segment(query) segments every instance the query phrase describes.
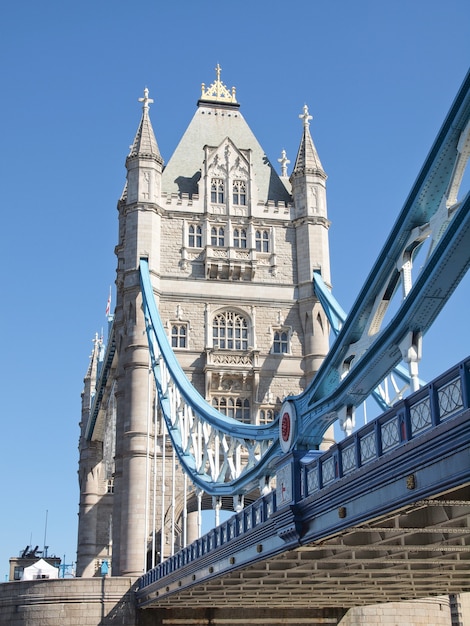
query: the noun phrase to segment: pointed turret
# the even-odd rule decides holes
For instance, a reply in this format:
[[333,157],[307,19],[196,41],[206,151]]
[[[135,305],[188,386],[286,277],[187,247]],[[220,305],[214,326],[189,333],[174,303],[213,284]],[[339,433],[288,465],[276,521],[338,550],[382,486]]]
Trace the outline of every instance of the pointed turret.
[[293,172],[293,175],[304,174],[308,172],[323,175],[326,180],[326,175],[324,171],[316,149],[311,136],[309,128],[309,123],[312,118],[309,114],[307,105],[303,106],[303,113],[298,117],[303,120],[303,133]]
[[309,113],[307,105],[304,105],[303,112],[299,117],[303,122],[303,131],[301,140],[293,171],[290,179],[292,186],[292,191],[296,208],[296,215],[320,215],[326,218],[326,188],[325,184],[327,176],[323,168],[319,157],[310,133],[310,121],[312,117]]
[[310,133],[309,123],[312,118],[305,104],[302,114],[298,116],[303,121],[303,132],[294,168],[290,178],[295,210],[294,224],[296,229],[298,282],[299,286],[299,303],[304,334],[305,369],[308,380],[315,374],[328,351],[328,341],[329,327],[323,311],[314,295],[312,281],[314,271],[319,271],[326,283],[330,285],[330,269],[328,236],[329,222],[327,218],[326,195],[326,176]]
[[137,156],[154,158],[158,162],[163,163],[163,160],[160,154],[149,115],[149,105],[155,101],[148,97],[149,92],[148,88],[144,88],[144,98],[138,98],[139,102],[143,102],[143,112],[139,127],[129,153],[128,158],[129,159]]
[[144,98],[139,98],[139,102],[143,102],[142,111],[142,117],[137,132],[126,161],[126,167],[128,171],[127,184],[127,205],[136,202],[147,202],[156,203],[161,189],[161,175],[163,167],[163,160],[159,150],[149,115],[149,105],[154,102],[149,96],[149,90],[144,88]]

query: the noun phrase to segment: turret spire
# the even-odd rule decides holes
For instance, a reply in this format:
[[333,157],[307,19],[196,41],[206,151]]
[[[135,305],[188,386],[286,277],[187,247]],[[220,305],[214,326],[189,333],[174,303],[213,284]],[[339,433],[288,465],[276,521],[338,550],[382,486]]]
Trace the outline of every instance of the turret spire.
[[144,96],[138,99],[138,101],[143,103],[142,110],[143,111],[141,121],[129,154],[128,158],[140,156],[151,157],[163,164],[163,162],[153,130],[149,115],[149,105],[153,103],[153,99],[149,98],[149,91],[147,87],[144,90]]
[[310,122],[313,118],[309,113],[308,106],[305,104],[303,108],[303,112],[298,117],[303,120],[303,133],[299,149],[294,167],[293,173],[301,173],[307,170],[324,173],[322,165],[311,136],[309,126],[310,126]]

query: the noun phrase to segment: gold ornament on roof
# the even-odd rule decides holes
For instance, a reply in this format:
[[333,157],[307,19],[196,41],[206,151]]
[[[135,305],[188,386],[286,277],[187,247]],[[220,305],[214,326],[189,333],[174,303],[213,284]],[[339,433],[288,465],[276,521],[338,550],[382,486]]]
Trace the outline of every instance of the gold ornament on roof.
[[216,79],[206,90],[203,82],[202,85],[202,89],[201,100],[230,103],[237,103],[236,98],[236,91],[234,86],[231,91],[224,85],[220,79],[220,75],[222,69],[218,63],[215,69],[216,73]]

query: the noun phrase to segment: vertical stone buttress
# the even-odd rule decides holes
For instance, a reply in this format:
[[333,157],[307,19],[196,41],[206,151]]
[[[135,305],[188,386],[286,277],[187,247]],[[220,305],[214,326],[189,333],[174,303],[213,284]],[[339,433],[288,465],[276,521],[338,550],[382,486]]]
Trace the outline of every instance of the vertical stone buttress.
[[126,160],[127,176],[126,189],[119,203],[119,242],[116,248],[117,262],[117,293],[115,317],[116,346],[119,355],[117,376],[118,384],[116,430],[116,451],[115,490],[113,533],[113,575],[140,575],[145,571],[148,536],[148,495],[145,488],[149,469],[149,448],[148,433],[152,408],[153,383],[149,371],[149,355],[143,315],[139,273],[139,259],[147,256],[152,279],[158,295],[160,261],[159,254],[161,214],[157,203],[160,189],[163,161],[160,155],[148,114],[149,105],[148,90],[144,91],[142,119],[129,155]]
[[98,368],[102,346],[102,342],[96,337],[87,373],[84,380],[84,390],[82,394],[82,411],[80,427],[79,458],[79,484],[80,492],[77,560],[76,571],[77,576],[86,577],[92,577],[98,574],[98,565],[100,560],[109,558],[109,520],[111,503],[107,493],[107,483],[103,463],[103,441],[88,440],[87,433],[92,399],[99,373]]
[[329,349],[329,327],[327,319],[319,302],[314,294],[312,281],[314,271],[319,271],[326,283],[330,285],[330,268],[328,234],[329,224],[327,216],[326,189],[326,175],[323,169],[310,133],[308,108],[304,105],[304,113],[299,116],[303,121],[303,133],[293,172],[290,178],[294,203],[295,216],[293,220],[296,232],[299,312],[304,335],[304,368],[306,380],[310,381],[318,370]]

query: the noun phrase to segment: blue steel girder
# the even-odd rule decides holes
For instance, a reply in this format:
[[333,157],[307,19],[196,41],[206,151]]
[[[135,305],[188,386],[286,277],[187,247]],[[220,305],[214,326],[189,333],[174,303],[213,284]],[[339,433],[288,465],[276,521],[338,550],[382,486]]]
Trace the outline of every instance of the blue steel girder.
[[[470,198],[456,202],[458,192],[470,151],[470,72],[466,77],[403,208],[382,250],[325,360],[310,386],[299,396],[289,399],[290,411],[296,420],[296,444],[307,447],[319,445],[324,432],[335,420],[357,407],[403,358],[413,361],[413,351],[419,351],[420,339],[428,329],[468,269],[470,262]],[[414,253],[427,237],[431,239],[430,253],[415,283],[411,286],[411,263]],[[403,288],[404,298],[390,322],[382,329],[382,321],[392,298],[401,282]]]
[[[309,387],[301,395],[287,399],[281,413],[281,432],[278,440],[279,425],[276,421],[268,426],[246,425],[220,414],[189,383],[171,349],[158,313],[147,260],[141,258],[140,269],[144,312],[152,364],[162,411],[176,452],[183,467],[197,486],[212,495],[232,495],[249,491],[271,473],[281,449],[318,447],[327,428],[337,419],[362,402],[399,362],[417,348],[421,337],[428,329],[467,270],[470,263],[470,197],[457,204],[456,199],[470,150],[470,73],[466,78],[389,237],[323,364]],[[431,239],[430,255],[415,283],[411,286],[410,265],[414,254],[426,238]],[[382,328],[385,311],[401,282],[405,297],[391,321]]]
[[152,368],[156,384],[159,403],[173,446],[182,466],[195,485],[210,495],[221,496],[247,493],[257,487],[262,491],[265,477],[273,473],[273,459],[279,454],[278,422],[259,426],[242,423],[219,412],[198,393],[186,376],[169,344],[156,304],[147,259],[141,258],[140,271],[143,305]]
[[[321,276],[320,271],[314,271],[313,278],[314,290],[330,323],[334,336],[337,337],[343,325],[347,315],[334,297]],[[401,363],[392,370],[394,377],[399,378],[405,385],[404,389],[409,389],[411,384],[411,379],[408,371]],[[381,389],[378,387],[370,394],[377,403],[383,412],[393,404],[390,399],[385,398]],[[402,398],[403,388],[398,391],[398,399]],[[420,387],[425,383],[420,380]]]

